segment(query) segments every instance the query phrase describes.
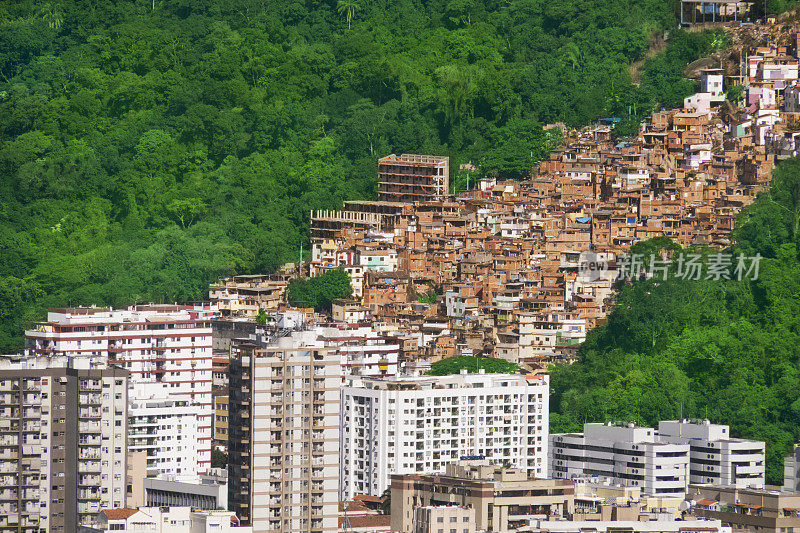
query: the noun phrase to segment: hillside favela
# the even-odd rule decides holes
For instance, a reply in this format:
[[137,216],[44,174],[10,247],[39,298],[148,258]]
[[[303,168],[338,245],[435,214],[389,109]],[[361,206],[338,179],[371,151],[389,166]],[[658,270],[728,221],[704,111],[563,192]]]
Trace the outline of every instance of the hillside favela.
[[800,533],[800,1],[774,0],[7,0],[0,3],[0,501],[1,533]]

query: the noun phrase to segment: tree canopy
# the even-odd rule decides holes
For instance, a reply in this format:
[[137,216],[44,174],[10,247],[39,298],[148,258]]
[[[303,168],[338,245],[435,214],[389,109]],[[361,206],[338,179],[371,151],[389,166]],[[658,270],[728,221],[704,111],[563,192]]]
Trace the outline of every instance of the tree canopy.
[[336,269],[329,271],[319,276],[303,279],[295,279],[291,281],[287,289],[288,300],[291,305],[304,308],[313,308],[320,311],[330,311],[333,300],[350,297],[352,293],[352,288],[349,276],[345,271]]
[[466,370],[471,373],[476,373],[480,370],[484,370],[487,373],[516,373],[519,367],[514,363],[501,359],[485,357],[459,356],[455,357],[447,358],[432,364],[430,369],[427,373],[428,375],[441,376],[455,374],[459,374],[462,370]]
[[[655,426],[660,420],[683,418],[704,418],[730,425],[733,436],[763,440],[767,443],[767,482],[781,485],[783,474],[783,457],[800,437],[800,304],[800,235],[796,229],[800,214],[800,160],[788,160],[777,166],[770,191],[763,193],[739,215],[732,254],[762,255],[758,278],[739,281],[713,280],[692,281],[673,276],[637,281],[621,287],[616,306],[607,323],[590,332],[575,365],[552,365],[551,431],[556,432],[577,430],[584,422],[631,421]],[[643,243],[638,252],[646,253],[665,248],[664,238],[654,243]],[[679,251],[674,243],[667,247]]]

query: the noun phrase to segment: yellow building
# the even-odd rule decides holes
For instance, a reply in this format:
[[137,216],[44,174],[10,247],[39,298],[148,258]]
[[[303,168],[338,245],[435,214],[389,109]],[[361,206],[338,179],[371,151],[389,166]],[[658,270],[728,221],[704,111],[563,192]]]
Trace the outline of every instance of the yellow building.
[[228,395],[214,396],[214,410],[213,445],[219,448],[227,449],[228,441],[228,418],[229,414],[228,405]]

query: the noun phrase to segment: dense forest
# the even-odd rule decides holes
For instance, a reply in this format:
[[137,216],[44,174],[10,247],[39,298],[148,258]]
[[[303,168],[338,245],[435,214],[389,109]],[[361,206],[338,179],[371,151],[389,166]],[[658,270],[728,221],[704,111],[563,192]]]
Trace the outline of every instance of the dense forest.
[[[575,365],[552,366],[551,430],[555,432],[577,430],[584,422],[633,421],[654,426],[661,419],[702,418],[731,425],[732,435],[767,441],[767,476],[770,483],[783,484],[783,457],[800,438],[800,235],[800,160],[783,161],[775,172],[771,191],[763,194],[739,216],[734,253],[749,257],[762,255],[757,279],[738,281],[688,281],[672,275],[665,280],[655,278],[623,285],[608,323],[591,331]],[[638,251],[648,253],[665,246],[659,243],[640,242]],[[679,247],[673,243],[670,247],[678,253]]]
[[[204,297],[208,283],[222,274],[269,271],[297,257],[301,242],[307,238],[309,209],[338,208],[344,199],[373,197],[377,157],[394,152],[449,154],[454,169],[469,161],[482,173],[519,178],[559,140],[557,131],[543,131],[542,124],[561,122],[574,127],[607,115],[621,117],[620,134],[633,132],[653,107],[674,105],[695,86],[681,77],[683,66],[724,42],[715,34],[687,34],[676,29],[672,0],[205,0],[55,1],[7,0],[0,9],[0,353],[20,349],[23,325],[42,316],[47,306],[79,304],[123,305],[140,301],[185,301]],[[668,47],[657,55],[647,51],[666,34]],[[632,83],[632,63],[638,61],[638,85]],[[465,175],[452,176],[455,187],[463,187]]]

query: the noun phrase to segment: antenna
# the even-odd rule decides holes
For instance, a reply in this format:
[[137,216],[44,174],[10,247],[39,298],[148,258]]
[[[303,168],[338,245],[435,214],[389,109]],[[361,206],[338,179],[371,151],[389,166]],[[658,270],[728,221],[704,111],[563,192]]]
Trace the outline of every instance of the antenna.
[[345,533],[352,533],[352,528],[347,511],[349,506],[349,502],[345,500],[343,504],[344,524],[343,528]]

